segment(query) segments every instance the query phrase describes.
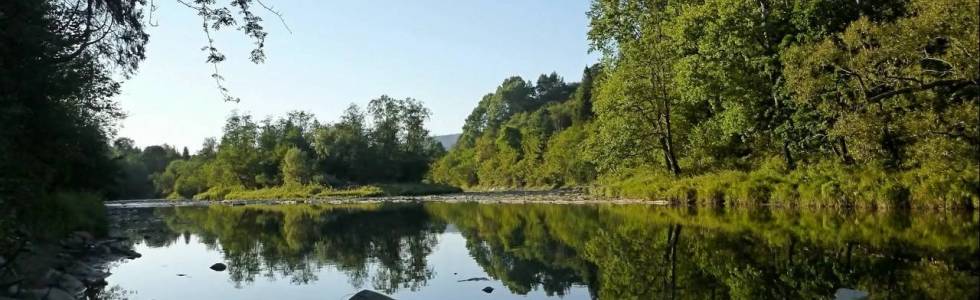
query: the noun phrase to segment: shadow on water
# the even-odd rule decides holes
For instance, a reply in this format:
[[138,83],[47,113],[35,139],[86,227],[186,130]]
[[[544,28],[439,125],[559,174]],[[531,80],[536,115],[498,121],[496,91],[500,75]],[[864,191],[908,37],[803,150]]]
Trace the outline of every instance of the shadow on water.
[[586,287],[590,297],[603,299],[708,298],[713,299],[826,298],[842,287],[867,291],[875,298],[919,298],[976,299],[980,294],[980,263],[978,259],[978,214],[941,213],[808,211],[769,209],[668,208],[637,205],[460,204],[432,203],[424,204],[368,204],[358,205],[222,206],[145,209],[124,215],[152,214],[152,217],[131,217],[118,224],[153,248],[190,242],[192,235],[210,248],[221,250],[228,264],[229,279],[237,286],[247,285],[260,277],[288,279],[289,284],[306,284],[318,280],[319,270],[328,265],[342,271],[352,286],[365,286],[388,293],[415,291],[428,285],[435,275],[429,261],[448,225],[462,236],[469,256],[451,259],[472,260],[490,277],[501,282],[510,293],[522,295],[539,289],[549,296],[564,296],[574,287]]

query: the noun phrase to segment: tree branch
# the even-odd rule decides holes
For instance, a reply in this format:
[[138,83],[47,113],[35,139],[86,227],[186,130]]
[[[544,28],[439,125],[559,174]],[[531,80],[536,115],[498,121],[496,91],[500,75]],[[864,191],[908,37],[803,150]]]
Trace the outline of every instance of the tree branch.
[[967,85],[972,84],[972,81],[966,80],[941,80],[922,85],[904,88],[891,91],[879,94],[872,97],[868,98],[869,101],[876,101],[898,95],[912,93],[916,92],[944,86],[949,86],[953,87],[963,85]]

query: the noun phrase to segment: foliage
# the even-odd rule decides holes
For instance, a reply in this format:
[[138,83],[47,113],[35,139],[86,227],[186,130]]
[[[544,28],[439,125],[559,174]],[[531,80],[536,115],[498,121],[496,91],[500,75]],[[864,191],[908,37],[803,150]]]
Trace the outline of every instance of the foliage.
[[460,143],[432,167],[430,180],[468,187],[524,187],[597,184],[596,193],[617,196],[733,204],[783,203],[788,205],[977,207],[980,189],[976,183],[980,149],[980,74],[978,70],[978,0],[906,1],[753,1],[719,0],[696,1],[594,0],[589,13],[591,47],[603,55],[600,65],[588,69],[573,93],[541,92],[561,84],[543,74],[536,87],[518,78],[509,78],[478,104],[466,121]]
[[[153,176],[157,192],[170,198],[219,200],[226,198],[313,198],[345,195],[356,196],[368,196],[394,194],[442,193],[447,189],[430,185],[416,185],[424,188],[410,188],[400,191],[367,186],[351,189],[351,187],[368,183],[405,182],[418,182],[427,171],[430,163],[445,153],[441,145],[430,136],[424,125],[430,112],[418,101],[410,98],[401,100],[383,96],[370,102],[367,115],[354,105],[350,106],[336,124],[321,124],[311,113],[295,111],[277,119],[269,118],[257,123],[249,114],[234,113],[228,118],[220,142],[216,139],[207,139],[198,154],[183,159],[173,151],[175,157],[163,171]],[[366,120],[370,117],[372,124],[368,125]]]
[[578,144],[588,131],[588,122],[591,118],[593,77],[598,73],[597,67],[585,68],[582,83],[567,83],[555,73],[539,76],[536,86],[518,77],[507,78],[492,94],[486,95],[468,117],[459,141],[447,155],[433,164],[428,176],[432,181],[467,187],[480,187],[557,186],[569,184],[582,184],[591,180],[593,165],[584,158],[582,146]]
[[121,172],[116,179],[115,185],[111,186],[106,197],[110,199],[138,199],[157,198],[168,195],[172,191],[157,191],[155,183],[174,179],[162,177],[171,162],[183,157],[169,144],[149,146],[144,149],[135,146],[135,142],[128,138],[119,138],[112,143],[112,154]]
[[108,234],[108,223],[105,207],[102,203],[102,195],[80,192],[56,192],[41,199],[37,199],[36,208],[26,212],[22,219],[23,223],[19,224],[31,232],[39,233],[35,238],[53,240],[75,231],[84,231],[99,235]]

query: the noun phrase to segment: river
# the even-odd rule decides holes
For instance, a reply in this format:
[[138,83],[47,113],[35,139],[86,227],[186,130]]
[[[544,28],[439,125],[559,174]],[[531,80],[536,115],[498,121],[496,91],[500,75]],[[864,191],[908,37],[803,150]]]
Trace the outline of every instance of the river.
[[[402,299],[773,299],[831,298],[841,287],[868,293],[872,299],[976,299],[980,293],[980,262],[978,258],[978,215],[974,213],[932,212],[868,212],[829,210],[680,208],[635,204],[555,204],[399,203],[371,203],[119,208],[110,208],[114,230],[129,237],[141,258],[112,263],[105,298],[116,299],[346,299],[361,289],[375,290]],[[228,265],[224,272],[209,269],[215,262]]]

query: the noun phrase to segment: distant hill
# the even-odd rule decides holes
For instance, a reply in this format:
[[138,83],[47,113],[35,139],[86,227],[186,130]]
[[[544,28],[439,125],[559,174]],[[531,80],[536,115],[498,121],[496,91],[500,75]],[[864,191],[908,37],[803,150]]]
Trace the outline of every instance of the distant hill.
[[448,150],[455,144],[461,135],[462,134],[449,134],[447,135],[433,136],[433,138],[440,142],[445,149]]

